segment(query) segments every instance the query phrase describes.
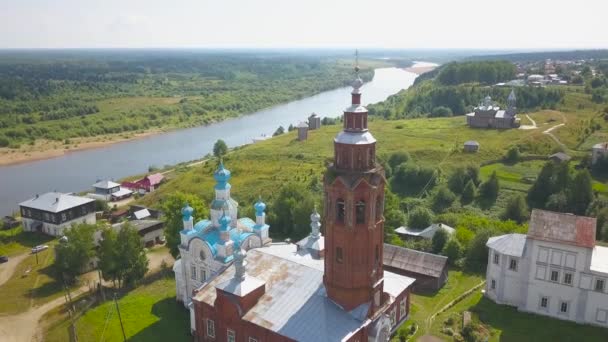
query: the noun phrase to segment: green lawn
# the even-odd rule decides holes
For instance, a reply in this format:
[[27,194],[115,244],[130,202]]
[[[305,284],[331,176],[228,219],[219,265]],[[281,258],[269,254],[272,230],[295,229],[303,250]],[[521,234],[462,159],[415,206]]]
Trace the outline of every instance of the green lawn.
[[[38,254],[38,264],[36,264],[36,255],[30,255],[18,265],[11,279],[0,287],[0,314],[14,314],[26,311],[31,307],[38,306],[57,298],[63,294],[61,281],[56,280],[53,276],[53,272],[52,265],[54,261],[54,252],[52,247]],[[27,269],[31,270],[27,276],[24,275]]]
[[472,312],[472,319],[483,324],[490,332],[489,342],[525,342],[552,341],[556,342],[567,341],[604,342],[608,340],[608,329],[577,324],[537,315],[519,312],[513,307],[496,304],[482,296],[481,291],[475,293],[437,317],[432,325],[432,333],[449,341],[453,338],[440,332],[445,326],[446,321],[450,316],[454,321],[451,328],[458,333],[462,324],[462,312],[467,310]]
[[546,162],[546,160],[534,160],[530,161],[524,161],[514,164],[497,163],[486,165],[480,168],[480,174],[483,180],[488,179],[493,172],[496,172],[501,188],[518,191],[527,191],[537,177],[539,171]]
[[8,255],[10,256],[25,253],[31,250],[32,247],[42,244],[47,244],[54,239],[47,235],[29,232],[23,232],[22,227],[19,226],[9,230],[0,230],[0,255]]
[[449,303],[473,287],[479,284],[483,279],[480,275],[467,273],[463,273],[462,271],[450,270],[448,280],[442,289],[435,293],[415,294],[411,294],[411,306],[410,319],[399,329],[405,329],[414,322],[420,327],[414,337],[417,338],[429,333],[430,325],[430,317]]
[[[121,316],[128,341],[191,341],[188,311],[175,301],[175,282],[173,278],[162,278],[136,288],[118,300]],[[117,313],[113,301],[108,301],[89,310],[77,321],[76,327],[79,342],[94,341],[122,341],[122,335]],[[44,316],[43,321],[56,321],[48,326],[46,334],[46,342],[63,342],[68,340],[67,323],[64,313],[59,310],[55,310]],[[61,318],[57,322],[57,316]]]

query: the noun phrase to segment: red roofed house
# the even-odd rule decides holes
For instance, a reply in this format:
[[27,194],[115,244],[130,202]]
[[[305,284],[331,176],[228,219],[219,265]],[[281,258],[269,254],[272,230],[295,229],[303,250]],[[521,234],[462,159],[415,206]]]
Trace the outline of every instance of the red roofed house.
[[532,213],[527,235],[521,234],[509,234],[490,238],[487,243],[489,250],[487,273],[486,296],[497,303],[515,306],[519,310],[587,324],[592,324],[608,328],[608,247],[596,246],[596,218],[553,212],[535,209]]
[[148,175],[141,179],[133,182],[123,182],[121,185],[126,188],[133,190],[137,190],[141,192],[152,192],[157,189],[164,179],[163,174],[159,173],[155,173],[157,174]]

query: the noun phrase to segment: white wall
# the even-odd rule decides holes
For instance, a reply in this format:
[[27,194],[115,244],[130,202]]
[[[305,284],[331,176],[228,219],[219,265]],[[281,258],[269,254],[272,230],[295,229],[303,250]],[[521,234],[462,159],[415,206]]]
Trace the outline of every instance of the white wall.
[[29,218],[23,218],[22,222],[23,222],[24,231],[33,231],[35,226],[38,222],[42,223],[42,232],[49,235],[56,236],[62,236],[64,235],[63,231],[68,228],[75,224],[85,223],[90,224],[96,224],[96,217],[95,212],[91,212],[84,216],[59,224],[54,224],[36,220]]

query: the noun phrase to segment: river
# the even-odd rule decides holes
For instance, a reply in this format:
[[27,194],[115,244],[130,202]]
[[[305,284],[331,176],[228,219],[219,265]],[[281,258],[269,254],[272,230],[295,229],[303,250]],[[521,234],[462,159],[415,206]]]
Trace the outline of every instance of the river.
[[[271,135],[279,126],[287,127],[305,120],[313,111],[322,117],[338,117],[350,103],[350,87],[344,87],[262,110],[237,118],[209,125],[173,131],[130,141],[110,145],[101,148],[70,152],[64,155],[50,159],[0,167],[0,215],[6,215],[18,209],[18,203],[39,194],[54,190],[64,192],[78,192],[87,190],[99,179],[119,179],[130,175],[146,173],[150,165],[160,167],[201,158],[212,150],[213,145],[218,139],[222,139],[231,147],[251,143],[253,138],[265,134]],[[389,96],[412,85],[417,75],[398,68],[380,68],[375,70],[374,79],[362,87],[362,102],[368,104],[383,101]]]

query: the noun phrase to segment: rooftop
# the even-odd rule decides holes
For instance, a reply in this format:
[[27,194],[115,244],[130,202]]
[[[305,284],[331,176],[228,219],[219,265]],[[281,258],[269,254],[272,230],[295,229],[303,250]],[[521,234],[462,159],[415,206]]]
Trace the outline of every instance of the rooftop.
[[571,157],[565,153],[561,152],[557,152],[557,153],[550,155],[549,158],[554,158],[558,159],[562,161],[567,161],[571,159]]
[[535,239],[552,242],[568,244],[580,247],[592,248],[595,246],[596,224],[596,219],[591,217],[577,216],[572,214],[560,213],[534,209],[532,212],[528,233],[528,237]]
[[354,132],[342,131],[335,137],[334,141],[338,143],[355,145],[358,144],[371,144],[376,142],[376,140],[373,136],[369,131],[358,132]]
[[593,251],[590,268],[591,271],[608,274],[608,247],[596,246]]
[[440,277],[446,265],[448,258],[444,256],[422,252],[406,248],[388,244],[384,244],[383,263],[387,266],[392,267],[406,271],[425,275],[433,277]]
[[439,229],[445,229],[450,235],[454,233],[455,229],[442,223],[433,224],[426,228],[421,230],[403,226],[396,229],[395,232],[399,234],[430,239],[431,239]]
[[94,188],[107,189],[115,188],[120,186],[120,184],[114,182],[109,180],[102,180],[104,181],[100,181],[94,184],[93,185]]
[[37,195],[36,197],[20,203],[19,205],[24,207],[56,213],[64,211],[87,203],[94,202],[94,199],[56,192],[51,192],[41,195]]
[[[347,312],[328,298],[323,285],[323,260],[318,260],[322,268],[312,267],[265,252],[273,246],[250,250],[247,257],[248,266],[247,275],[265,283],[265,293],[249,311],[243,315],[243,319],[292,339],[300,341],[339,341],[356,331],[364,324],[365,319],[357,312]],[[234,275],[234,267],[230,267],[205,286],[195,295],[194,300],[201,301],[213,306],[217,295],[215,287],[221,284],[229,283]],[[386,292],[393,296],[404,291],[414,280],[410,278],[385,272],[385,284]],[[295,244],[283,244],[280,248],[286,251],[285,246],[290,246],[295,252]]]
[[486,246],[502,254],[517,257],[522,257],[523,255],[526,239],[526,235],[522,234],[508,234],[489,238]]

